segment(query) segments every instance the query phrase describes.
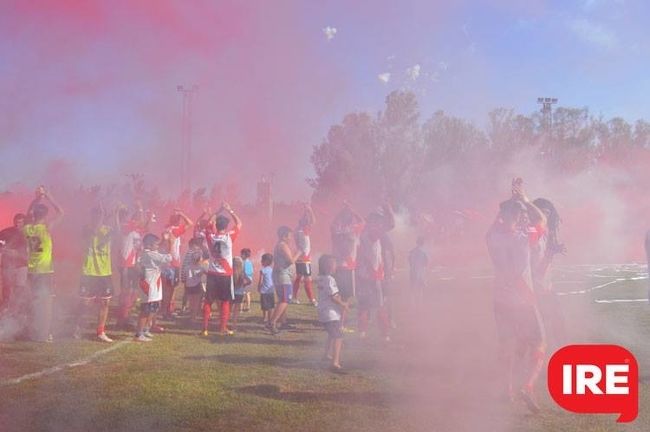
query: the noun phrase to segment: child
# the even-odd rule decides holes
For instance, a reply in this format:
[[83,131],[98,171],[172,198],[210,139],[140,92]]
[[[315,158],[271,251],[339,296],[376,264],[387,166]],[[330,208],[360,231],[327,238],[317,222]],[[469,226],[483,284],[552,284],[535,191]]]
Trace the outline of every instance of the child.
[[[241,250],[240,254],[243,261],[243,267],[245,276],[251,281],[249,285],[252,283],[254,276],[254,268],[251,258],[250,260],[251,251],[248,247]],[[249,289],[245,290],[243,305],[242,303],[242,311],[247,313],[250,309],[251,301],[251,294]]]
[[186,295],[188,300],[190,313],[189,319],[190,323],[198,315],[201,305],[201,301],[205,290],[202,281],[202,276],[205,272],[202,263],[205,257],[202,249],[203,239],[198,237],[190,239],[189,245],[189,249],[184,256],[181,269],[180,276],[181,281],[184,285]]
[[233,303],[234,307],[232,312],[231,331],[236,331],[237,324],[239,315],[241,311],[241,306],[245,295],[246,287],[251,284],[252,280],[248,278],[244,272],[244,263],[241,257],[233,257],[233,275],[234,297]]
[[424,290],[426,286],[426,277],[428,265],[428,256],[424,249],[425,243],[425,238],[421,236],[417,238],[416,247],[409,252],[409,267],[410,285],[412,290],[411,299],[411,303],[415,308],[422,303]]
[[109,310],[109,303],[113,293],[111,258],[111,228],[104,224],[104,212],[102,206],[91,209],[91,223],[84,231],[84,235],[87,246],[87,251],[82,270],[80,289],[80,301],[75,320],[75,329],[73,335],[78,340],[81,336],[81,322],[84,312],[93,301],[98,308],[98,319],[96,335],[97,340],[109,343],[114,341],[105,334],[105,326]]
[[158,250],[160,243],[160,238],[153,234],[148,233],[143,237],[143,250],[140,259],[140,266],[142,270],[140,285],[143,294],[140,309],[135,340],[139,342],[148,342],[152,340],[152,336],[149,330],[153,322],[156,313],[159,309],[162,298],[161,267],[172,262],[172,254],[161,254]]
[[336,282],[333,276],[336,270],[336,258],[331,255],[322,255],[319,260],[319,276],[317,284],[319,296],[318,301],[318,312],[319,320],[324,326],[328,334],[324,358],[331,361],[331,370],[334,372],[341,372],[340,357],[343,336],[341,319],[342,313],[348,309],[348,303],[342,300],[337,287]]
[[273,280],[272,276],[273,272],[273,255],[269,253],[265,253],[261,258],[262,269],[260,271],[258,286],[258,291],[260,294],[260,298],[263,320],[263,324],[269,324],[275,305],[275,300]]

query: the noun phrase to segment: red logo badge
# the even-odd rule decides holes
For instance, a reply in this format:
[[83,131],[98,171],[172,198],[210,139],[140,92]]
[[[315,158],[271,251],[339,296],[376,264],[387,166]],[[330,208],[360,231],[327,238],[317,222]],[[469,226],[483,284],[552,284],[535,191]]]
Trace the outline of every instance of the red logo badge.
[[624,348],[616,345],[570,345],[560,349],[549,359],[548,370],[548,389],[553,399],[564,409],[578,413],[620,413],[617,422],[630,422],[637,418],[638,412],[638,364],[633,354]]

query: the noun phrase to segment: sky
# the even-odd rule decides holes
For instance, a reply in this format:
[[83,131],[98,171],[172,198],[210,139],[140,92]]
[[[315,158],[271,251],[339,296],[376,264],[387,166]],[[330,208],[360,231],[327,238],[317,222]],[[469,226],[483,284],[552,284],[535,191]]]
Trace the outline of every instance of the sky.
[[258,177],[273,174],[275,194],[286,199],[306,199],[311,191],[304,180],[312,175],[309,154],[324,139],[330,126],[352,111],[379,112],[390,90],[410,90],[417,93],[424,118],[441,109],[484,126],[489,110],[504,106],[527,114],[537,109],[537,96],[558,97],[562,106],[587,107],[598,116],[650,119],[650,107],[643,96],[650,90],[650,43],[645,18],[650,12],[647,2],[626,0],[519,1],[513,0],[473,1],[345,1],[269,0],[227,1],[117,0],[109,1],[77,0],[29,1],[0,0],[0,191],[18,183],[32,186],[42,181],[52,162],[64,163],[74,181],[85,184],[112,182],[136,171],[171,194],[178,192],[181,98],[176,85],[199,85],[193,108],[193,185],[210,185],[216,181],[236,181],[250,200]]

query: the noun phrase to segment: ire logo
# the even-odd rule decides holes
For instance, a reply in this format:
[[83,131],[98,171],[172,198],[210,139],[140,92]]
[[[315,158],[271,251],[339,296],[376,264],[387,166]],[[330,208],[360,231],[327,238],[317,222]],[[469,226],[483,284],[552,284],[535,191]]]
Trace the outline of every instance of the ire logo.
[[570,345],[560,349],[549,359],[548,370],[548,389],[553,399],[564,409],[578,413],[619,413],[618,422],[630,422],[637,418],[638,412],[638,366],[635,357],[625,348],[615,345]]

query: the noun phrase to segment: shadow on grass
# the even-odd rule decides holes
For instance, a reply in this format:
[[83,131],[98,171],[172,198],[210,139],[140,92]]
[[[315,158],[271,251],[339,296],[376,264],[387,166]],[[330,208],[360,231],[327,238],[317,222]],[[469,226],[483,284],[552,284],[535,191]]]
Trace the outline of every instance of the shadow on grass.
[[322,369],[321,365],[317,362],[303,361],[297,360],[293,358],[266,356],[249,356],[230,354],[224,354],[220,355],[190,356],[183,357],[188,360],[209,361],[213,361],[236,365],[259,365],[279,367],[286,369],[312,369],[317,370]]
[[306,340],[289,340],[271,336],[270,335],[266,338],[262,337],[228,337],[218,336],[211,339],[214,344],[249,344],[262,345],[285,346],[293,346],[297,347],[306,346],[310,346],[314,344],[312,341]]
[[263,384],[258,385],[248,386],[233,389],[244,394],[253,395],[264,398],[296,403],[315,402],[334,402],[346,405],[361,405],[377,407],[386,407],[390,406],[387,394],[378,392],[339,392],[327,393],[296,391],[282,391],[277,385]]

